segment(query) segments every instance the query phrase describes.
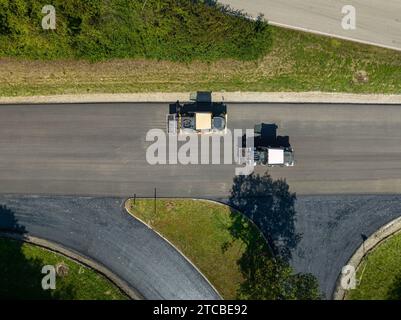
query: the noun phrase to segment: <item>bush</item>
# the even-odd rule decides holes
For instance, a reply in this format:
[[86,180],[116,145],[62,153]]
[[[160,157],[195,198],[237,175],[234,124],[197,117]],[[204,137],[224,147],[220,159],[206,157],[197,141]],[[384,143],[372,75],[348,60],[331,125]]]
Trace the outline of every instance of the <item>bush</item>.
[[13,56],[36,59],[82,58],[94,61],[115,58],[144,58],[180,61],[205,60],[211,61],[223,58],[229,58],[241,60],[253,60],[265,55],[271,44],[270,28],[262,16],[253,22],[240,12],[212,1],[198,0],[194,1],[182,0],[103,0],[53,0],[52,3],[56,9],[57,19],[57,27],[55,31],[41,29],[41,21],[44,16],[41,12],[42,7],[47,4],[48,0],[0,0],[0,57]]

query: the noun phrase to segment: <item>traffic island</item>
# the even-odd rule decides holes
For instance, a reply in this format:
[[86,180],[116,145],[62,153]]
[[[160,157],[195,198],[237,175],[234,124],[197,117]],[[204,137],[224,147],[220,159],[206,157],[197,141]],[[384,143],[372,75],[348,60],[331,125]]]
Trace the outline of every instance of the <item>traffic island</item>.
[[397,234],[385,240],[365,257],[358,268],[357,277],[357,285],[356,289],[350,291],[346,294],[345,299],[350,300],[401,300],[401,233],[397,233]]
[[[129,299],[123,292],[104,276],[74,260],[70,259],[65,256],[36,245],[18,240],[2,237],[0,240],[0,272],[2,276],[0,279],[0,298],[31,300],[126,300]],[[50,267],[54,267],[56,274],[54,288],[43,288],[43,282],[49,274]]]
[[365,237],[362,244],[350,259],[347,265],[353,267],[356,271],[356,285],[354,289],[344,290],[341,284],[342,276],[340,273],[333,299],[338,300],[401,300],[401,217],[392,221],[381,228],[369,237]]
[[[159,199],[155,201],[151,199],[131,199],[126,202],[125,207],[130,214],[144,223],[177,248],[188,260],[192,262],[211,283],[224,299],[236,299],[240,284],[244,280],[237,262],[245,250],[246,244],[234,238],[230,233],[229,228],[231,224],[230,213],[230,207],[209,201],[199,200],[171,199]],[[255,237],[262,237],[255,228]]]
[[233,208],[213,201],[189,199],[129,199],[124,205],[129,214],[143,222],[180,251],[211,283],[224,299],[257,300],[265,299],[269,300],[282,299],[302,299],[317,298],[314,292],[315,282],[311,275],[295,274],[290,266],[278,256],[273,254],[264,237],[255,224],[241,213]]

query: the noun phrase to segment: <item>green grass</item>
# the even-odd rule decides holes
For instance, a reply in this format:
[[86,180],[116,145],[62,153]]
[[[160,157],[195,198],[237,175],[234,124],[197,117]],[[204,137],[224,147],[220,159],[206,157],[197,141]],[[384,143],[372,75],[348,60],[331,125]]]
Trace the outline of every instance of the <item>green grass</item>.
[[[114,59],[93,63],[82,60],[68,60],[36,61],[12,58],[0,59],[0,96],[14,96],[92,93],[169,92],[203,90],[222,91],[317,91],[332,92],[401,94],[401,52],[315,35],[272,27],[273,45],[271,51],[256,61],[241,61],[230,59],[222,59],[210,62],[195,60],[191,62],[180,62],[146,59]],[[358,80],[356,76],[361,71],[368,73],[365,81]]]
[[[278,28],[274,28],[274,37],[273,56],[280,61],[281,70],[273,77],[272,90],[309,91],[349,92],[360,93],[401,93],[401,52],[356,43],[332,38]],[[367,79],[358,79],[357,74],[362,71],[367,73]]]
[[[103,276],[90,269],[63,256],[36,246],[29,244],[7,239],[0,239],[0,298],[15,299],[63,299],[74,300],[78,299],[89,300],[124,300],[128,298],[113,284]],[[56,290],[43,290],[41,284],[42,278],[46,275],[41,273],[43,265],[51,265],[55,266],[60,263],[64,263],[68,268],[68,274],[64,276],[56,276]]]
[[385,241],[365,257],[357,271],[357,279],[359,280],[359,284],[355,290],[351,290],[347,295],[346,298],[352,300],[401,300],[401,233],[398,233]]
[[[234,238],[228,229],[232,224],[229,207],[206,201],[182,200],[157,200],[157,214],[154,213],[153,200],[140,199],[134,205],[131,199],[126,206],[130,213],[142,220],[169,240],[187,257],[197,266],[225,299],[236,299],[238,290],[244,279],[237,261],[241,258],[246,249],[246,244],[240,240]],[[257,229],[253,228],[254,239],[258,239],[262,237]],[[223,248],[227,242],[232,244],[224,252]]]
[[282,28],[269,26],[264,20],[253,21],[246,19],[243,14],[219,5],[207,5],[205,1],[167,0],[147,0],[145,7],[143,1],[112,0],[108,1],[58,0],[53,1],[57,14],[57,30],[44,32],[41,27],[41,7],[48,2],[41,0],[0,0],[0,96],[15,96],[94,93],[166,92],[204,90],[221,91],[313,91],[359,93],[401,93],[401,52]]

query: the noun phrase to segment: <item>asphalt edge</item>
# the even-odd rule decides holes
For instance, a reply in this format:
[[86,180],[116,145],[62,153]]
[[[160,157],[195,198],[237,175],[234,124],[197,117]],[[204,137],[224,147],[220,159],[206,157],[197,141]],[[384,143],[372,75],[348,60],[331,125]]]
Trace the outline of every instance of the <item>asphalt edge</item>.
[[98,263],[84,256],[53,242],[40,238],[12,232],[8,232],[0,231],[0,238],[4,238],[28,243],[56,253],[66,257],[82,265],[95,271],[103,276],[108,280],[112,282],[114,285],[131,299],[134,300],[144,300],[144,297],[136,290],[130,287],[126,282],[121,279],[116,275],[105,267]]
[[[124,208],[127,214],[141,223],[146,227],[156,234],[163,240],[167,243],[177,251],[205,280],[220,298],[220,300],[224,300],[224,299],[219,292],[215,287],[209,280],[200,270],[184,253],[165,237],[160,233],[154,229],[148,224],[144,221],[130,212],[127,206],[129,202],[130,201],[134,199],[132,198],[127,198],[125,202],[124,203]],[[150,198],[135,198],[138,199],[152,199]],[[194,200],[200,200],[198,199],[191,199]]]
[[[357,270],[360,266],[363,260],[368,254],[385,241],[392,236],[400,232],[401,232],[401,216],[383,226],[374,233],[366,240],[362,244],[354,253],[346,264],[352,266]],[[346,291],[341,286],[342,273],[340,272],[337,278],[335,289],[331,299],[335,300],[345,300]]]

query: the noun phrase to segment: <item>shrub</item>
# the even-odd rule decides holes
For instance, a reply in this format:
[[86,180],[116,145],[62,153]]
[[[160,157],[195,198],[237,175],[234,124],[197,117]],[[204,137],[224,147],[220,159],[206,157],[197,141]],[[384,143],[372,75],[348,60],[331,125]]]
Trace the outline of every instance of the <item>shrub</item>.
[[36,59],[82,58],[94,61],[115,58],[144,58],[183,61],[201,60],[210,61],[225,58],[241,60],[254,60],[266,54],[271,44],[271,33],[267,23],[262,16],[255,21],[247,18],[243,13],[209,0],[149,0],[145,2],[141,0],[53,0],[52,3],[56,9],[57,19],[57,30],[42,30],[41,25],[42,15],[41,8],[49,2],[45,0],[0,0],[0,57],[13,56]]

